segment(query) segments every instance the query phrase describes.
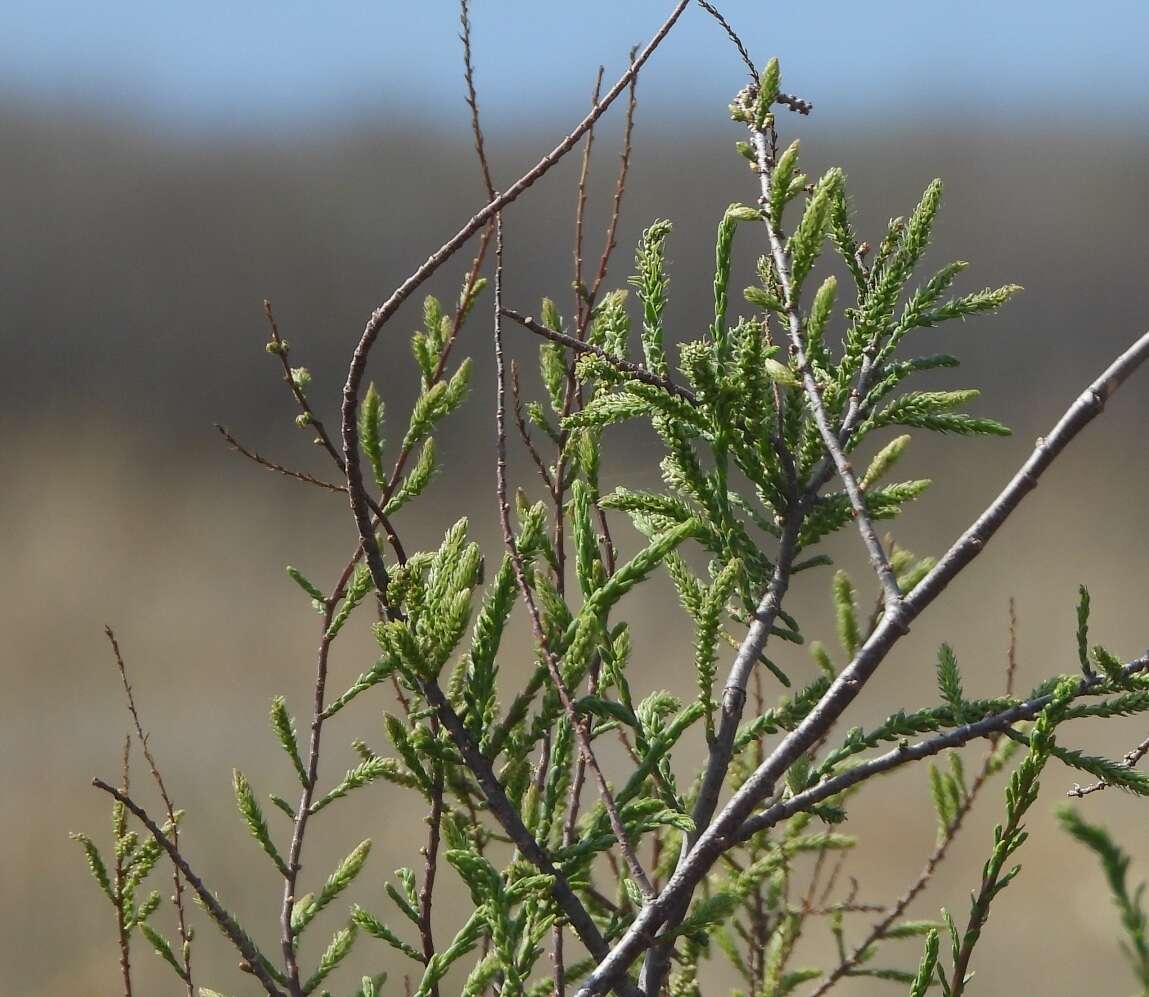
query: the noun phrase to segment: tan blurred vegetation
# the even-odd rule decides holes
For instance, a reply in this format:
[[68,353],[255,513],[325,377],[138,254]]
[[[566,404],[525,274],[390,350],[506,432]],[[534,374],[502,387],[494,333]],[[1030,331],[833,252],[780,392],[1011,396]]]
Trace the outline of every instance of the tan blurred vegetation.
[[[114,993],[113,923],[67,831],[107,832],[106,801],[87,787],[91,775],[115,776],[126,719],[101,625],[112,623],[122,639],[153,745],[186,818],[186,851],[228,904],[257,925],[271,925],[279,892],[232,810],[229,768],[241,764],[261,791],[286,788],[289,775],[262,720],[276,692],[302,710],[310,685],[316,620],[281,568],[290,562],[327,581],[353,548],[355,532],[341,499],[268,475],[227,451],[210,426],[219,420],[263,453],[328,474],[293,422],[288,396],[264,350],[260,299],[270,298],[325,415],[333,415],[348,353],[372,307],[482,202],[467,135],[393,129],[367,119],[350,128],[260,135],[164,133],[83,108],[0,108],[0,331],[4,344],[0,399],[7,467],[0,498],[5,626],[0,960],[7,994]],[[927,443],[911,465],[937,484],[898,527],[898,540],[920,553],[937,553],[977,513],[1087,378],[1149,322],[1145,231],[1149,213],[1149,140],[1127,133],[1021,132],[981,125],[974,115],[943,121],[858,121],[843,131],[811,121],[785,121],[817,164],[843,163],[870,238],[937,174],[948,182],[933,260],[972,259],[964,289],[1016,280],[1028,289],[1002,316],[919,337],[921,352],[956,351],[965,362],[944,384],[986,388],[977,409],[1016,427],[1012,440]],[[1093,589],[1095,635],[1124,656],[1146,646],[1149,382],[1139,379],[1083,437],[991,547],[890,660],[850,722],[931,699],[935,644],[952,641],[977,695],[999,688],[1009,599],[1018,599],[1022,685],[1074,666],[1073,607],[1079,581]],[[978,958],[981,993],[1128,991],[1099,872],[1055,827],[1049,812],[1074,775],[1051,764],[1019,881],[1002,898]],[[706,316],[713,228],[726,205],[754,194],[719,110],[712,125],[643,121],[613,281],[623,284],[637,231],[657,216],[673,218],[671,327],[695,328]],[[477,359],[477,389],[442,447],[450,468],[432,491],[435,517],[399,523],[409,548],[426,547],[458,515],[470,514],[488,551],[496,550],[487,324],[481,307],[465,336]],[[920,868],[935,835],[922,769],[884,783],[855,805],[851,822],[864,840],[850,866],[865,901],[888,902]],[[508,304],[532,312],[543,293],[568,302],[573,165],[567,163],[509,214]],[[418,817],[394,789],[364,791],[311,856],[306,873],[318,879],[357,841],[354,814],[376,839],[375,880],[359,893],[380,908],[380,877],[416,859]],[[661,582],[632,600],[640,687],[690,687],[685,623],[667,610],[672,594]],[[942,901],[963,917],[1000,808],[998,790],[985,794],[947,869],[915,912],[930,917]],[[397,421],[403,410],[411,309],[395,325],[372,370]],[[1108,793],[1080,804],[1089,815],[1110,821],[1136,856],[1149,858],[1145,804]],[[553,127],[526,125],[514,137],[491,136],[499,179],[512,178],[556,137]],[[355,735],[381,744],[376,700],[330,731],[329,775],[343,772]],[[828,573],[802,575],[794,597],[808,635],[828,638]],[[655,464],[649,439],[619,433],[606,479]],[[605,129],[592,195],[595,240],[603,224],[618,122]],[[226,967],[217,985],[239,995],[232,958],[201,919],[200,969]],[[1119,754],[1146,733],[1135,722],[1109,725],[1093,748]],[[155,957],[137,944],[143,993],[176,992]],[[369,641],[342,647],[335,684],[363,669]],[[785,650],[785,663],[800,676],[811,669],[801,648]],[[810,955],[829,954],[828,936],[806,939]],[[840,544],[843,564],[861,564],[852,543]],[[432,290],[453,295],[458,267]],[[917,963],[917,945],[903,943],[901,965]],[[840,993],[888,992],[876,982]],[[756,251],[738,243],[747,272]]]

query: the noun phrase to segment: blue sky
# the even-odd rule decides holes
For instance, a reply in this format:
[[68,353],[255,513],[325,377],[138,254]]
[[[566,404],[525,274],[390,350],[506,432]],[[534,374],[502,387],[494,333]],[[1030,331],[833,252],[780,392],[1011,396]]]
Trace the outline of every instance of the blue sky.
[[[462,115],[457,13],[454,2],[247,0],[200,0],[193,4],[132,0],[4,0],[0,5],[0,90],[23,96],[122,104],[175,125],[245,127],[340,120],[366,112],[424,116],[429,107],[449,125]],[[1139,126],[1149,125],[1149,1],[995,0],[822,0],[818,4],[728,0],[722,6],[759,61],[780,53],[788,86],[813,98],[823,113],[848,116],[945,108],[956,113],[1074,125],[1079,118],[1119,118]],[[671,6],[669,0],[584,0],[578,3],[522,0],[474,0],[475,42],[482,96],[494,127],[558,112],[564,124],[578,107],[599,61],[615,74],[623,67],[629,45],[647,40]],[[690,116],[720,109],[741,81],[739,64],[716,26],[697,8],[690,10],[651,68],[644,96],[647,109]]]

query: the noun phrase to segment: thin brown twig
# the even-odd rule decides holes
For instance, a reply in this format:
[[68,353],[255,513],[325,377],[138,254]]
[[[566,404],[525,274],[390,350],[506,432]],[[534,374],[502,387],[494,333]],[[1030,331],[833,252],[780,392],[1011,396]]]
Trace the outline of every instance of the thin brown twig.
[[[553,501],[555,510],[552,542],[555,554],[555,580],[558,594],[564,597],[566,582],[566,549],[564,503],[566,488],[567,444],[571,434],[562,424],[581,400],[581,391],[576,378],[576,355],[564,355],[565,381],[564,396],[560,414],[560,425],[555,464]],[[575,298],[575,314],[576,338],[582,339],[590,314],[590,308],[582,278],[582,255],[584,219],[587,200],[586,189],[596,128],[592,125],[586,133],[576,191],[573,286]],[[604,69],[600,64],[596,77],[591,104],[592,108],[599,103]]]
[[[428,840],[424,850],[424,878],[419,897],[419,931],[425,965],[429,966],[436,953],[432,923],[432,909],[441,831],[444,796],[444,776],[442,762],[434,761],[431,790],[431,811],[428,817]],[[430,997],[439,997],[439,988],[436,982],[430,990]],[[432,735],[437,732],[439,722],[432,716]]]
[[1017,667],[1017,621],[1015,600],[1011,595],[1008,605],[1009,622],[1008,629],[1007,661],[1005,690],[1007,695],[1012,695],[1013,691]]
[[503,251],[502,222],[500,214],[496,219],[496,261],[494,325],[494,341],[497,383],[496,424],[496,468],[497,496],[504,544],[511,558],[520,592],[528,611],[539,651],[545,659],[551,678],[586,761],[598,786],[601,798],[619,847],[635,881],[646,896],[653,896],[653,890],[648,877],[628,839],[612,793],[595,756],[584,718],[579,714],[563,678],[557,661],[547,644],[545,631],[512,529],[507,479],[506,410],[506,368],[503,351],[502,328],[502,310]]
[[[579,340],[585,339],[586,333],[600,289],[607,276],[611,257],[617,245],[617,235],[633,151],[633,133],[637,102],[637,76],[630,80],[623,135],[623,145],[604,244],[595,276],[589,289],[583,288],[585,303],[578,325],[577,336]],[[616,554],[608,518],[600,503],[596,488],[594,506],[600,526],[600,546],[608,576],[613,574],[616,568]],[[629,60],[633,63],[638,49],[636,45],[629,51]],[[580,406],[582,401],[582,385],[579,389]]]
[[305,472],[292,469],[272,460],[245,446],[223,425],[215,424],[216,429],[232,449],[256,464],[266,469],[320,488],[334,492],[347,493],[347,484],[329,482]]
[[[595,132],[593,125],[586,133],[579,174],[576,186],[576,201],[573,258],[574,271],[573,286],[575,295],[576,317],[576,327],[581,331],[585,328],[590,312],[587,291],[583,281],[583,235],[585,215],[587,203],[587,184],[589,176]],[[604,72],[604,68],[601,64],[598,68],[592,94],[591,108],[599,103]]]
[[[279,358],[283,371],[283,379],[300,409],[304,427],[313,427],[316,433],[315,443],[321,446],[329,455],[341,473],[345,473],[345,465],[342,455],[333,442],[324,424],[316,415],[301,385],[295,377],[289,361],[290,345],[281,336],[270,301],[264,299],[264,309],[275,350],[271,351]],[[394,552],[401,563],[406,562],[406,556],[397,534],[383,508],[391,498],[395,488],[391,488],[381,502],[375,502],[369,495],[367,499],[369,507],[383,529]],[[337,486],[324,483],[312,476],[291,471],[264,461],[257,455],[247,453],[221,427],[217,426],[231,444],[247,456],[270,468],[311,483],[344,493],[348,490],[345,484]]]
[[950,823],[916,878],[891,907],[881,908],[886,914],[871,926],[863,940],[829,974],[808,997],[822,997],[840,980],[851,972],[868,953],[872,946],[883,938],[930,882],[937,868],[945,858],[982,788],[992,773],[993,754],[998,737],[992,737],[981,767]]
[[342,471],[342,459],[324,424],[316,415],[301,385],[295,376],[289,361],[290,345],[281,337],[270,300],[265,299],[263,305],[275,349],[271,350],[279,359],[283,370],[283,379],[288,386],[304,418],[301,424],[303,428],[313,428],[316,433],[316,442],[324,448]]
[[855,913],[862,913],[879,914],[884,912],[889,908],[882,904],[851,901],[834,904],[813,908],[805,912],[809,916],[832,916],[836,914]]
[[607,362],[629,377],[672,394],[694,405],[698,404],[697,398],[690,390],[635,363],[618,356],[604,349],[558,331],[550,329],[532,317],[510,308],[502,307],[501,314],[515,322],[529,332],[568,348],[575,352],[590,354]]
[[759,83],[759,74],[755,64],[746,46],[743,41],[720,11],[712,4],[704,0],[698,0],[699,6],[709,14],[723,29],[738,52],[747,69],[753,84]]
[[[617,236],[623,200],[633,152],[633,132],[637,103],[637,75],[629,82],[628,101],[624,124],[623,145],[613,198],[611,216],[608,223],[604,245],[595,277],[588,291],[586,316],[578,338],[583,338],[586,323],[589,319],[599,291],[608,271],[610,259],[617,245]],[[632,64],[637,53],[637,46],[630,50],[629,59]]]
[[281,927],[281,945],[290,993],[294,997],[302,997],[303,992],[296,950],[296,929],[292,917],[297,899],[297,889],[305,838],[317,783],[322,732],[325,719],[325,695],[330,649],[335,638],[330,629],[339,599],[350,581],[357,559],[352,559],[345,568],[329,598],[325,600],[322,628],[322,636],[316,658],[313,710],[305,768],[306,778],[303,783],[295,815],[286,866],[280,921]]
[[475,85],[472,57],[471,29],[468,0],[460,0],[460,19],[462,27],[461,41],[463,45],[466,91],[466,101],[471,112],[472,131],[475,150],[480,166],[488,200],[495,200],[495,189],[489,164],[486,156],[484,136],[480,123],[480,117]]
[[554,497],[557,493],[556,485],[549,470],[534,444],[527,424],[523,407],[518,362],[512,359],[511,366],[511,377],[513,412],[519,435],[549,493]]
[[351,509],[363,545],[368,566],[377,585],[386,585],[386,570],[373,533],[363,478],[359,448],[358,413],[359,394],[370,353],[381,330],[404,302],[475,234],[551,169],[574,147],[585,132],[608,109],[662,42],[689,4],[689,0],[678,0],[670,15],[633,63],[596,106],[557,146],[503,193],[490,201],[404,281],[380,307],[373,312],[354,351],[345,385],[341,410],[341,436]]
[[[127,675],[125,662],[115,633],[110,626],[105,626],[105,633],[112,649],[130,713],[142,751],[160,795],[170,824],[173,844],[179,849],[179,831],[177,814],[164,780],[150,748],[149,737],[142,724]],[[191,961],[191,933],[187,925],[183,878],[178,866],[172,865],[173,887],[172,901],[177,915],[177,928],[181,945],[182,977],[186,986],[188,997],[194,997],[194,986]],[[126,777],[126,756],[124,792],[128,792]]]
[[[130,952],[130,938],[127,920],[129,912],[126,908],[125,881],[125,854],[119,844],[119,840],[125,836],[126,828],[123,821],[121,811],[116,817],[115,835],[117,839],[112,883],[114,892],[117,927],[117,940],[119,949],[121,974],[125,997],[132,997],[133,991]],[[122,789],[125,794],[130,791],[130,753],[131,739],[130,734],[125,736],[121,768]]]
[[[714,5],[704,0],[698,0],[699,5],[716,20],[726,33],[737,50],[749,73],[754,88],[760,83],[760,75],[745,44],[727,20]],[[779,92],[776,97],[776,102],[801,115],[809,115],[813,109],[813,103],[791,94]]]

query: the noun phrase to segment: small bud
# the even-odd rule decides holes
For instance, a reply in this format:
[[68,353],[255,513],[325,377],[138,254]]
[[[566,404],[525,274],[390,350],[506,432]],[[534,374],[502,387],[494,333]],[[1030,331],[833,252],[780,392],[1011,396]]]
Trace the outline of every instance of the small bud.
[[305,428],[311,424],[311,416],[307,413],[301,413],[295,417],[295,424],[300,428]]
[[308,386],[311,381],[311,376],[309,371],[305,367],[291,368],[291,378],[293,383],[301,392]]
[[741,222],[758,221],[762,219],[762,214],[760,210],[744,204],[738,203],[730,205],[727,209],[725,216],[728,220]]

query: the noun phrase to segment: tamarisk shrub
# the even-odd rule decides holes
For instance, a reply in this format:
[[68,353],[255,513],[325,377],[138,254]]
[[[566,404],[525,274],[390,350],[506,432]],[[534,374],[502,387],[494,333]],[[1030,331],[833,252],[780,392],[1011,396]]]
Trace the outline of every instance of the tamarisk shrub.
[[[131,946],[139,937],[169,965],[186,994],[216,995],[193,972],[193,916],[213,922],[240,954],[246,984],[274,997],[343,992],[439,994],[702,994],[707,961],[729,962],[749,995],[822,994],[847,976],[908,993],[964,994],[993,901],[1012,882],[1045,762],[1054,757],[1108,786],[1149,795],[1135,756],[1118,762],[1068,746],[1072,721],[1149,711],[1149,656],[1123,662],[1088,638],[1089,594],[1080,594],[1077,649],[1035,690],[1015,694],[1012,663],[1003,693],[973,697],[949,645],[937,649],[937,702],[904,708],[869,729],[840,721],[913,622],[977,555],[1054,460],[1149,354],[1144,335],[1085,388],[984,513],[938,557],[919,557],[881,537],[876,526],[925,494],[930,481],[896,476],[905,449],[934,435],[1003,436],[1005,425],[969,410],[977,390],[930,390],[923,375],[959,362],[929,349],[931,327],[995,312],[1020,289],[957,290],[966,262],[920,272],[943,199],[940,180],[871,244],[857,235],[844,171],[809,177],[781,119],[813,105],[783,89],[778,59],[759,70],[718,9],[700,4],[730,34],[751,78],[729,107],[748,166],[746,194],[716,220],[712,318],[694,339],[676,325],[668,260],[673,218],[647,225],[625,282],[609,276],[630,161],[638,73],[687,8],[684,0],[616,82],[553,151],[501,193],[490,173],[475,87],[468,4],[461,4],[466,90],[488,202],[373,313],[350,360],[338,431],[329,431],[311,402],[316,386],[268,312],[270,341],[303,427],[332,461],[340,483],[269,461],[223,435],[253,461],[348,498],[360,543],[325,583],[286,569],[319,619],[313,700],[300,723],[297,704],[271,699],[270,732],[285,762],[273,793],[236,771],[232,790],[243,822],[282,883],[262,922],[241,923],[187,860],[180,836],[205,833],[170,800],[115,647],[134,729],[165,808],[152,817],[129,792],[127,752],[120,786],[94,780],[114,800],[112,853],[77,834],[94,877],[115,911],[123,990],[131,997]],[[837,888],[851,801],[877,774],[945,754],[929,771],[939,828],[936,851],[895,904],[872,907]],[[494,349],[497,387],[494,495],[504,549],[482,552],[467,521],[444,522],[439,545],[416,551],[403,543],[404,518],[429,495],[439,463],[434,434],[467,403],[472,350]],[[535,317],[504,296],[504,211],[580,142],[573,310],[544,297]],[[372,865],[366,836],[331,870],[307,862],[310,839],[330,827],[344,797],[383,792],[415,800],[428,814],[420,856],[390,877]],[[939,922],[905,919],[988,781],[1005,771],[1005,808],[966,914],[944,911]],[[668,667],[694,671],[690,698],[636,685],[630,662],[643,652],[627,623],[628,595],[660,572],[670,577],[695,638]],[[472,240],[475,260],[452,301],[426,296],[407,374],[419,387],[409,412],[394,414],[368,376],[371,350],[401,304]],[[605,244],[594,272],[582,270],[586,180],[595,121],[626,93],[625,144]],[[1105,833],[1071,814],[1066,827],[1100,856],[1117,900],[1137,978],[1146,980],[1145,914],[1125,885],[1126,857]],[[632,421],[651,428],[662,486],[640,491],[603,480],[609,427]],[[827,570],[826,537],[856,530],[881,596],[873,614],[859,614],[856,579]],[[797,584],[828,588],[837,618],[836,650],[812,642],[786,601]],[[330,688],[327,662],[340,635],[354,627],[371,627],[378,653],[347,688]],[[542,397],[528,398],[503,349],[509,330],[538,337]],[[517,687],[503,677],[507,629],[517,617],[534,638],[534,670]],[[142,892],[161,866],[171,866],[179,936],[168,937],[151,923],[162,895]],[[436,915],[435,890],[448,876],[464,883],[471,904],[453,937]],[[817,924],[832,933],[840,956],[828,967],[795,964],[796,941]],[[344,707],[362,697],[379,704],[382,730],[343,730]],[[343,774],[323,764],[322,743],[350,740],[360,760]],[[347,887],[365,877],[383,886],[372,909],[346,903]],[[989,745],[979,772],[968,776],[955,749],[980,738]],[[731,287],[735,252],[758,259],[752,287]],[[506,466],[513,457],[532,466],[538,484],[512,491]],[[917,935],[925,940],[920,965],[885,943]],[[629,529],[643,540],[625,560],[612,536]],[[686,737],[706,745],[701,766],[683,763]],[[304,959],[302,939],[325,935],[318,958]],[[610,750],[612,780],[599,761]]]

